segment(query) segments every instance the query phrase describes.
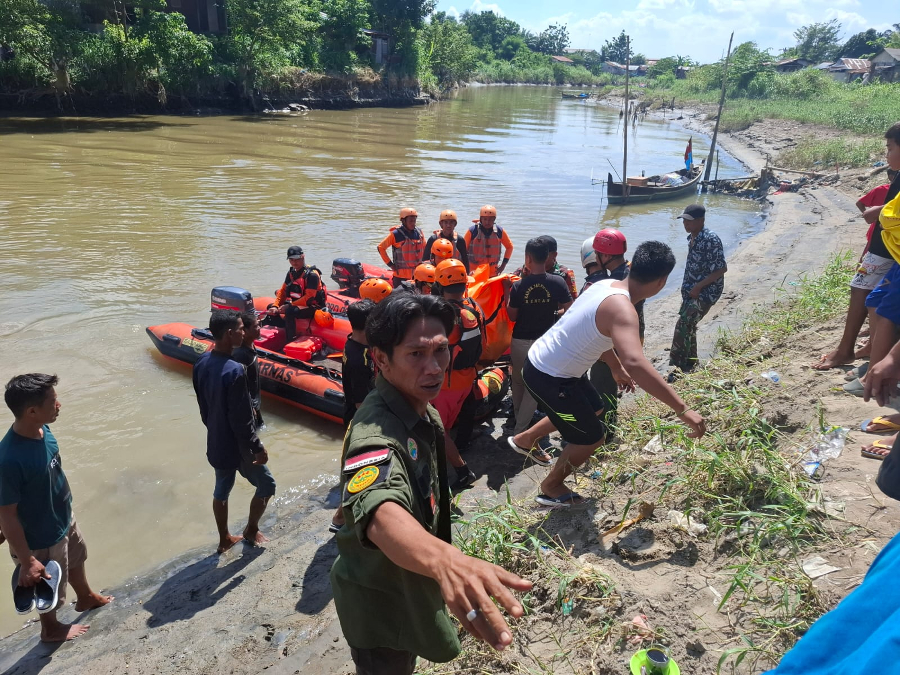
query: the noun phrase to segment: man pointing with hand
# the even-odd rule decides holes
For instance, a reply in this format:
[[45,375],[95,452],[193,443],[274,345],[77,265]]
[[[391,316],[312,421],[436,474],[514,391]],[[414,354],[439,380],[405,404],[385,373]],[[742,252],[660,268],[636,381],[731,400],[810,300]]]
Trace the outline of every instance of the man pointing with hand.
[[379,372],[375,387],[356,413],[344,441],[341,489],[345,524],[336,536],[339,554],[330,573],[336,608],[358,675],[408,675],[413,673],[417,656],[440,663],[454,659],[461,648],[448,608],[470,633],[501,651],[512,642],[511,632],[496,604],[503,606],[512,617],[522,617],[523,609],[510,590],[529,591],[531,583],[493,564],[465,555],[451,545],[450,500],[444,445],[444,432],[438,413],[428,403],[439,395],[450,359],[447,335],[453,330],[456,315],[451,305],[440,297],[396,293],[375,307],[366,324],[366,337]]

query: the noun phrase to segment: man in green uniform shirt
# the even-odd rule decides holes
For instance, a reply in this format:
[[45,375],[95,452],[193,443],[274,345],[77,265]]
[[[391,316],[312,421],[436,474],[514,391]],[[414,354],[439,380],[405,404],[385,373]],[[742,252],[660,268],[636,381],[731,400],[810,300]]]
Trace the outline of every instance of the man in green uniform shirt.
[[356,412],[344,442],[341,488],[345,524],[336,537],[339,555],[330,573],[337,612],[359,675],[404,675],[413,673],[417,655],[435,662],[447,662],[458,656],[460,645],[448,608],[469,632],[500,650],[512,643],[511,633],[493,599],[518,618],[524,610],[509,590],[529,591],[531,583],[495,565],[465,555],[451,545],[450,498],[440,415],[427,403],[439,394],[450,358],[447,336],[454,326],[455,314],[450,304],[439,297],[396,293],[377,305],[365,327],[373,359],[380,370],[375,389]]

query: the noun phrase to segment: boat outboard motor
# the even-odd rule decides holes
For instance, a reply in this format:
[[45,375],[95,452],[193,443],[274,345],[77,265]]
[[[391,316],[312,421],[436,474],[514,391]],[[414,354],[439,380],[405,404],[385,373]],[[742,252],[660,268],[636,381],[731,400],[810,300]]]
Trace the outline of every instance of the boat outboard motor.
[[249,311],[254,311],[254,306],[252,296],[250,292],[241,288],[229,286],[223,286],[212,289],[211,296],[211,312],[218,309],[233,310],[240,312]]
[[338,258],[333,260],[332,266],[331,279],[335,281],[341,290],[351,290],[347,295],[354,295],[358,293],[358,289],[360,285],[365,279],[365,274],[362,263],[351,258]]

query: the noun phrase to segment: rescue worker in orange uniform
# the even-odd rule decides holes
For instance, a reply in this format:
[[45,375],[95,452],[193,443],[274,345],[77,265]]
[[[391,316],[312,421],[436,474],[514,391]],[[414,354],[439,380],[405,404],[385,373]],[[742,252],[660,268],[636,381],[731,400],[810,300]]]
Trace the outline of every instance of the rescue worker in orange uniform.
[[[401,226],[393,228],[385,239],[378,245],[377,249],[383,260],[394,271],[393,286],[398,287],[401,281],[408,281],[412,280],[415,268],[423,259],[425,240],[423,233],[416,225],[418,215],[416,210],[412,208],[403,208],[400,212]],[[388,248],[392,248],[392,257],[388,257]]]
[[472,484],[477,478],[462,458],[454,441],[446,433],[456,424],[464,403],[471,394],[477,377],[477,364],[481,357],[483,347],[485,318],[480,306],[473,299],[465,297],[468,277],[464,266],[460,260],[449,259],[436,266],[435,277],[441,295],[453,305],[457,316],[456,325],[448,337],[451,356],[440,393],[431,403],[439,413],[445,429],[445,443],[447,459],[456,470],[456,480],[451,479],[451,490],[458,491]]
[[[469,273],[470,267],[466,243],[465,239],[456,233],[457,217],[455,211],[447,209],[441,212],[439,219],[440,229],[433,232],[426,242],[423,260],[436,265],[443,259],[452,258],[460,260]],[[450,246],[449,253],[433,250],[433,246],[444,239]]]
[[435,266],[430,263],[424,262],[418,265],[414,272],[414,283],[416,292],[422,295],[428,295],[432,294],[431,290],[436,278]]
[[292,342],[296,335],[296,319],[313,319],[317,309],[326,308],[326,292],[320,270],[313,266],[306,266],[303,248],[299,246],[291,246],[287,252],[287,258],[291,266],[280,289],[276,293],[276,301],[266,311],[271,316],[279,315],[284,318],[287,341]]
[[[472,270],[487,263],[490,267],[490,276],[495,276],[502,273],[509,262],[513,249],[513,245],[506,231],[501,226],[495,226],[498,211],[491,205],[481,206],[479,219],[471,221],[475,224],[466,231],[464,240],[468,251],[470,266]],[[502,261],[500,255],[501,244],[504,250]]]

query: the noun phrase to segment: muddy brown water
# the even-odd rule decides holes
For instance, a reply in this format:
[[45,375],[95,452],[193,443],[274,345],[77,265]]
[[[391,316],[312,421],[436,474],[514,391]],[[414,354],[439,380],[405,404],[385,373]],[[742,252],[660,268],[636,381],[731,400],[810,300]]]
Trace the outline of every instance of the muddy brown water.
[[[437,227],[438,212],[453,207],[465,226],[485,202],[495,205],[515,244],[514,262],[520,262],[527,238],[548,232],[558,238],[561,262],[579,270],[580,242],[604,225],[622,228],[632,248],[650,237],[668,242],[684,260],[685,234],[676,216],[693,197],[655,204],[606,208],[601,185],[592,185],[590,176],[606,177],[609,159],[621,172],[621,128],[616,110],[560,98],[558,89],[542,87],[491,87],[465,89],[451,101],[425,108],[311,112],[301,116],[141,117],[110,119],[0,119],[2,261],[0,265],[0,380],[28,370],[58,373],[62,411],[54,427],[74,496],[74,508],[89,547],[88,575],[97,589],[114,587],[196,546],[214,546],[215,532],[210,506],[213,477],[204,455],[205,439],[187,369],[157,357],[143,329],[173,320],[205,325],[211,286],[238,285],[259,294],[271,295],[286,271],[285,250],[294,243],[306,248],[307,260],[328,271],[332,258],[348,255],[370,263],[380,262],[375,249],[404,205],[416,206],[426,233]],[[333,481],[342,435],[340,426],[269,400],[263,402],[268,429],[263,435],[282,503],[318,498]],[[653,174],[679,168],[689,134],[675,122],[645,120],[629,138],[629,174]],[[763,227],[757,204],[726,197],[702,196],[710,211],[707,221],[730,250]],[[23,625],[13,611],[9,586],[12,564],[5,551],[0,556],[0,635]],[[245,516],[251,489],[239,480],[232,501],[232,521]],[[740,164],[723,154],[719,176],[743,175]],[[708,139],[693,134],[696,160],[708,153]]]

